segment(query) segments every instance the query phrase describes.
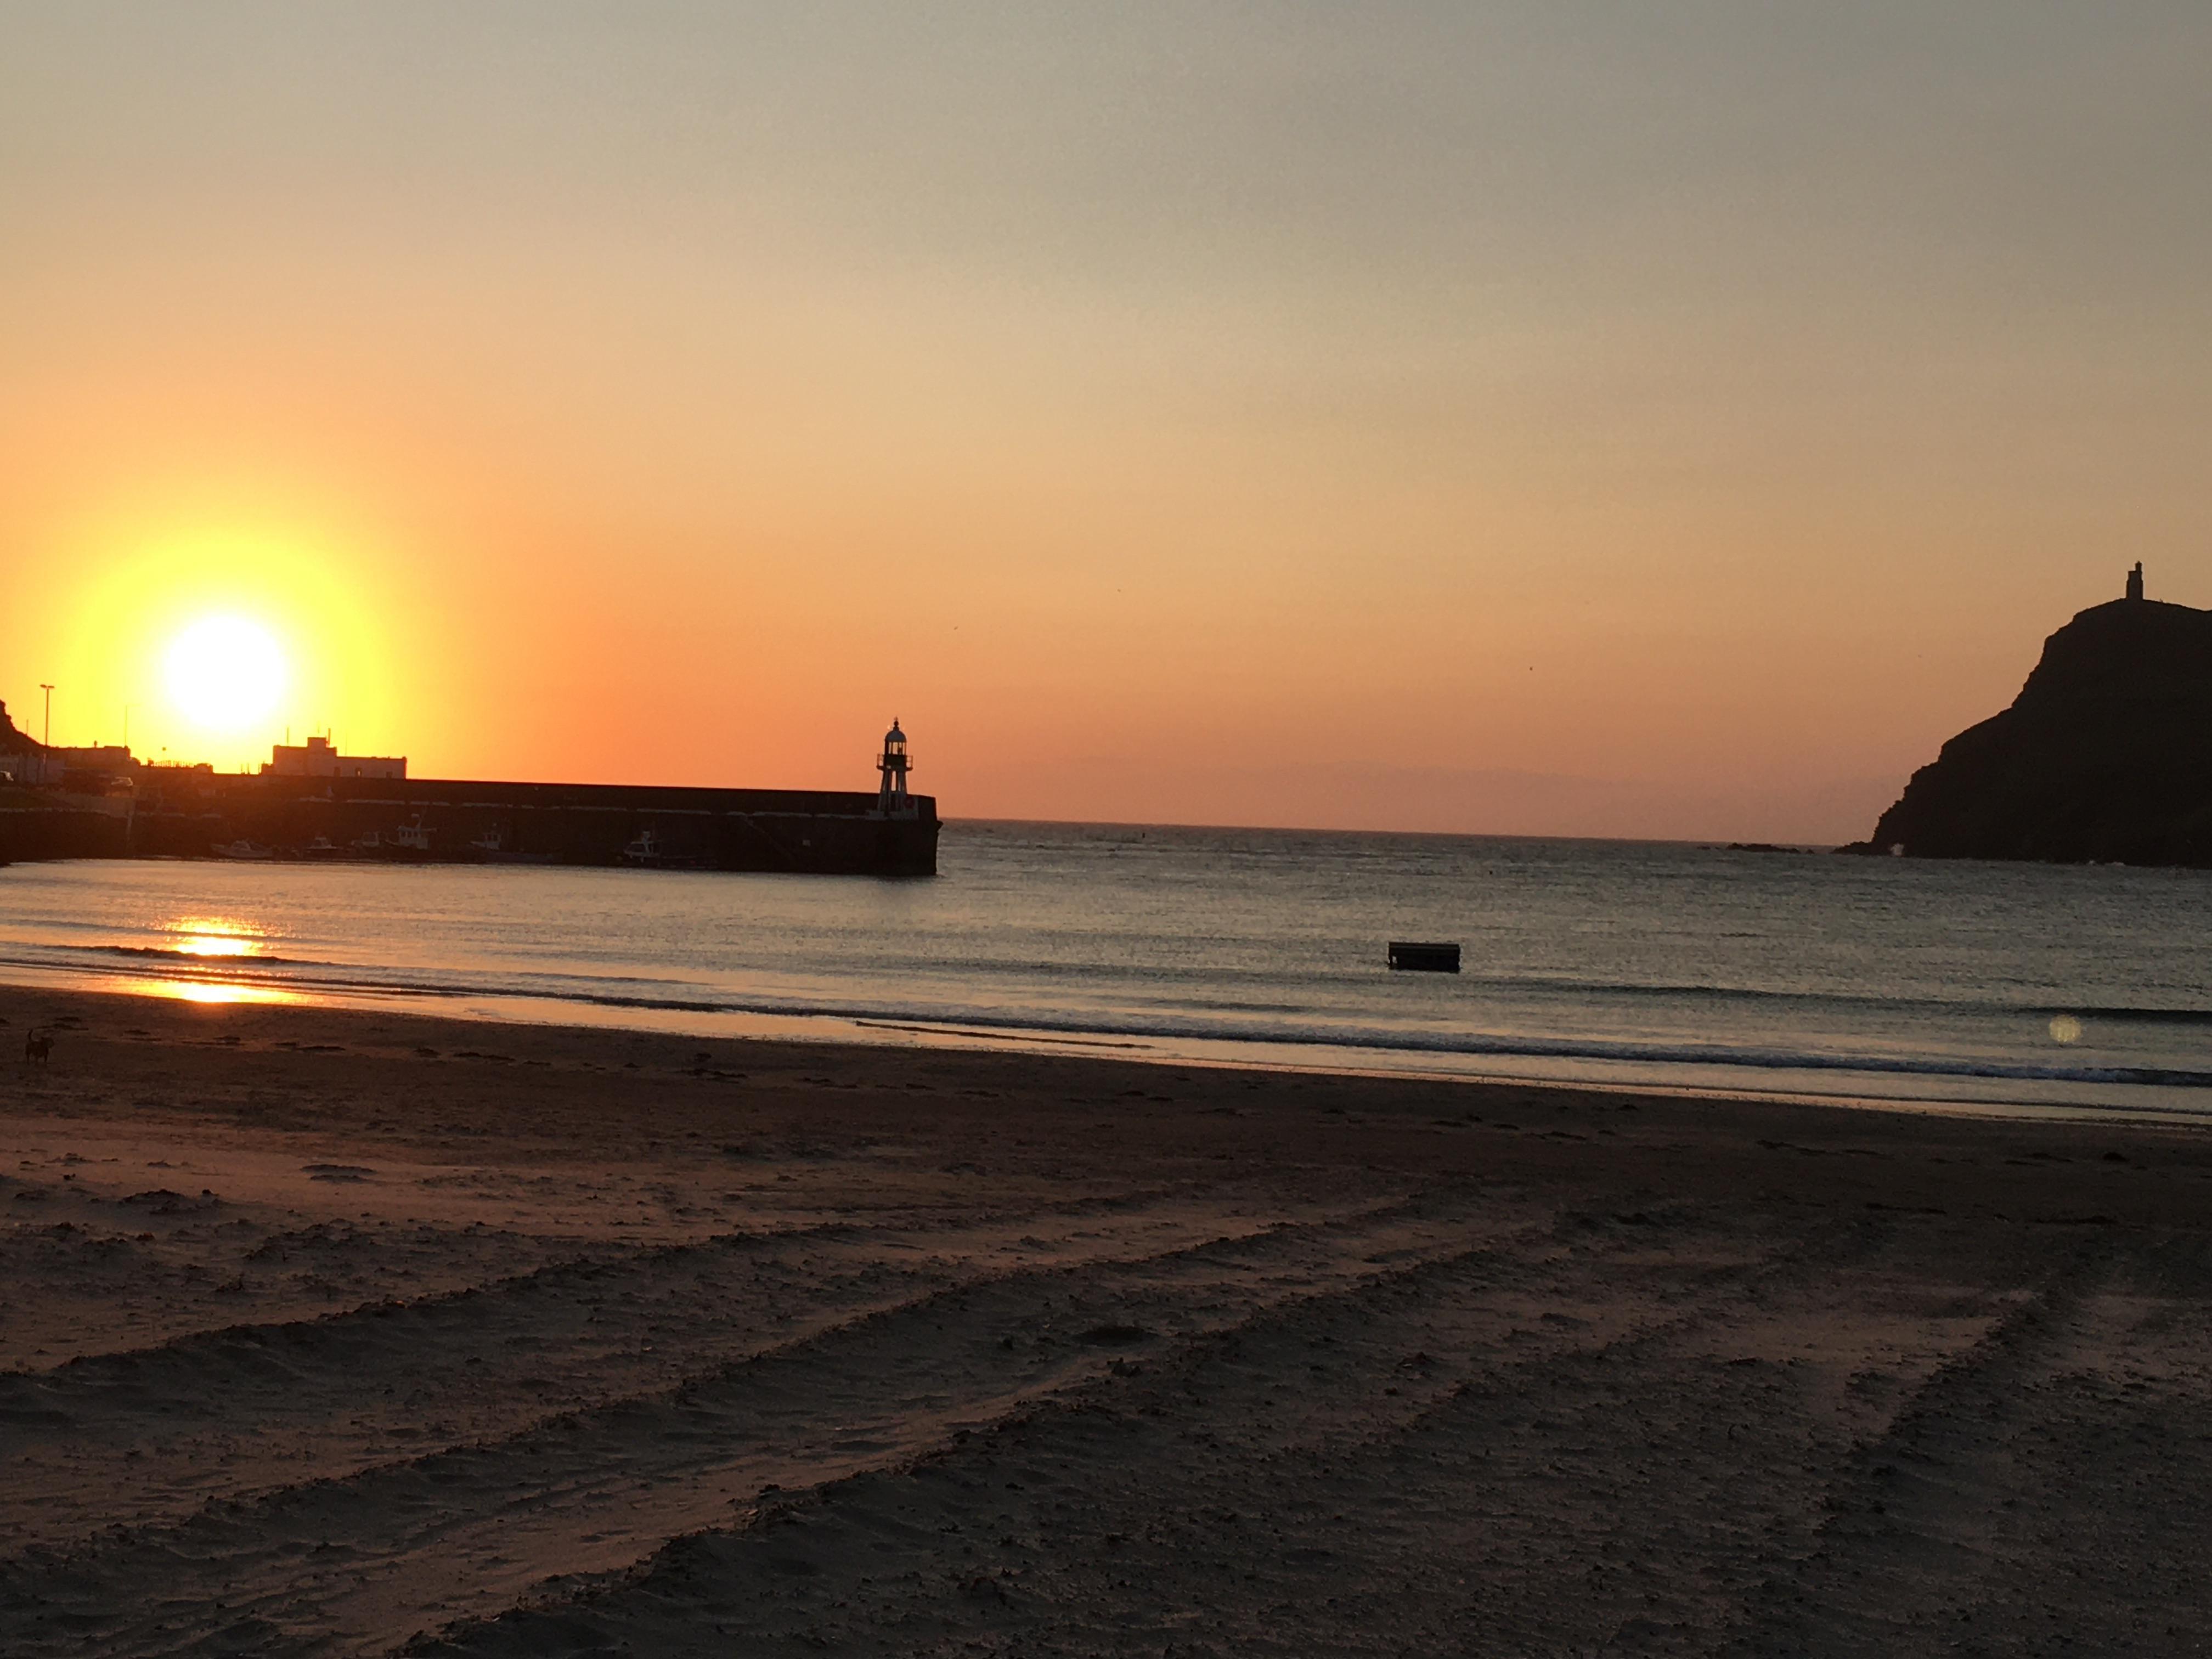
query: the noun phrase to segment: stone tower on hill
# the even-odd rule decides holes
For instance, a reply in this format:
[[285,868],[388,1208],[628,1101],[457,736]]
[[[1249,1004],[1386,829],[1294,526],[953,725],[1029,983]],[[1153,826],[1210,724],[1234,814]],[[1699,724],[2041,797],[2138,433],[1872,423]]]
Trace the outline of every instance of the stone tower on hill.
[[2212,612],[2144,599],[2140,563],[2129,574],[2125,598],[2085,610],[2048,639],[2039,661],[2011,707],[1949,739],[1934,762],[1917,771],[1857,851],[1922,856],[2212,867]]

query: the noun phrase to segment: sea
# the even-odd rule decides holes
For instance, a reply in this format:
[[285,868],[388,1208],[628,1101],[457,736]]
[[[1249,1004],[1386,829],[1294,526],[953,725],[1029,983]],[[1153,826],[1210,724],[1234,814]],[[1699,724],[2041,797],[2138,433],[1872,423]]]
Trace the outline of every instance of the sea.
[[[1433,1075],[2036,1113],[2056,1110],[2197,1118],[2212,1110],[2212,872],[1918,860],[1682,844],[1417,835],[957,821],[945,827],[938,877],[914,880],[544,866],[90,860],[0,867],[0,980],[222,1001],[398,1006],[468,1018],[1109,1055],[1142,1060]],[[1460,944],[1459,974],[1392,971],[1385,957],[1393,939]]]

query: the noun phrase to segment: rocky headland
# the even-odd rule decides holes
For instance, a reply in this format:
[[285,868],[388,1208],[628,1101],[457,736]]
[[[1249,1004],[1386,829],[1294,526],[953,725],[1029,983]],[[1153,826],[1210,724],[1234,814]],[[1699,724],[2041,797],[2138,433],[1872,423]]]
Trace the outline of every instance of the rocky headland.
[[2140,566],[2126,598],[2083,611],[2047,640],[2040,659],[2011,707],[1949,739],[1935,762],[1915,773],[1899,799],[1883,814],[1869,839],[1848,850],[1916,856],[2212,867],[2212,612],[2141,598]]

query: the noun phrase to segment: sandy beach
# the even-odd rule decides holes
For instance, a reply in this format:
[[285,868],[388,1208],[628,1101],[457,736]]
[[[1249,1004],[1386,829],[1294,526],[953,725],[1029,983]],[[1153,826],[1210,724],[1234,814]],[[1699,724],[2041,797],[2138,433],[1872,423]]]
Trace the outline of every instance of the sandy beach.
[[[14,1657],[91,1654],[1911,1654],[2197,1651],[2209,1637],[2212,1460],[2212,1139],[2188,1127],[2028,1121],[931,1050],[743,1042],[6,990],[4,1287],[0,1287],[0,1650]],[[49,1066],[18,1065],[23,1032],[61,1025]]]

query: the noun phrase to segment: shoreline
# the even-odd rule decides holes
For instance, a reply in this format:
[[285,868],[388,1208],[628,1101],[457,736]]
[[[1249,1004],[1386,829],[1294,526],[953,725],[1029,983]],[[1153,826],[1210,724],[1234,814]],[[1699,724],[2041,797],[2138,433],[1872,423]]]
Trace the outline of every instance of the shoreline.
[[[310,990],[224,978],[217,957],[204,970],[158,978],[0,962],[0,988],[27,994],[319,1010],[335,1014],[394,1015],[493,1027],[654,1033],[680,1040],[787,1042],[836,1048],[912,1048],[1045,1057],[1081,1050],[1142,1065],[1437,1082],[1475,1087],[1545,1089],[1956,1116],[1980,1120],[2124,1121],[2212,1127],[2212,1099],[2201,1107],[1908,1095],[1807,1087],[1792,1089],[1635,1074],[1638,1062],[1622,1059],[1596,1062],[1629,1076],[1545,1076],[1480,1068],[1480,1051],[1377,1048],[1314,1040],[1183,1039],[1115,1029],[1088,1035],[1072,1031],[980,1029],[819,1009],[792,1012],[609,1000],[570,1000],[420,987],[316,987]],[[711,1016],[720,1030],[706,1030],[681,1016]],[[1468,1062],[1456,1066],[1414,1063],[1421,1056]],[[1755,1076],[1783,1067],[1735,1066]],[[1694,1062],[1644,1062],[1667,1070]]]
[[[500,1068],[476,1079],[503,1096],[506,1079],[551,1072],[568,1085],[630,1091],[643,1082],[705,1086],[714,1109],[787,1109],[828,1070],[849,1074],[846,1089],[964,1091],[971,1097],[1023,1101],[1048,1095],[1091,1103],[1186,1101],[1200,1115],[1253,1091],[1292,1091],[1330,1103],[1322,1113],[1358,1111],[1414,1133],[1450,1122],[1516,1132],[1522,1127],[1479,1109],[1618,1133],[1620,1114],[1638,1113],[1638,1128],[1704,1133],[1717,1142],[1767,1144],[1761,1131],[1822,1129],[1836,1143],[1896,1135],[1980,1146],[1990,1152],[2064,1143],[2098,1147],[2136,1143],[2203,1150],[2212,1180],[2212,1123],[2094,1109],[2042,1108],[1713,1091],[1665,1085],[1586,1085],[1547,1080],[1239,1063],[1169,1056],[769,1036],[710,1036],[615,1025],[563,1024],[452,1016],[430,1008],[266,1002],[207,1002],[123,991],[29,990],[0,983],[0,1077],[43,1097],[89,1074],[115,1085],[139,1073],[141,1055],[156,1056],[155,1075],[173,1081],[175,1068],[255,1060],[308,1066],[320,1055],[336,1076],[310,1080],[315,1093],[368,1066],[384,1087],[406,1090],[417,1072],[448,1073],[455,1061]],[[45,1067],[24,1065],[15,1045],[33,1027],[56,1028],[56,1049]],[[743,1079],[744,1100],[717,1097],[714,1085]],[[673,1097],[647,1091],[651,1110],[675,1109]],[[1188,1114],[1145,1114],[1151,1127]]]

